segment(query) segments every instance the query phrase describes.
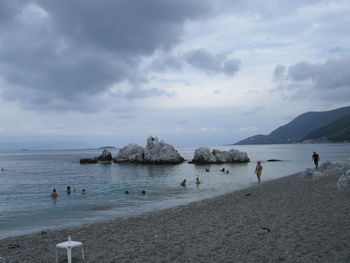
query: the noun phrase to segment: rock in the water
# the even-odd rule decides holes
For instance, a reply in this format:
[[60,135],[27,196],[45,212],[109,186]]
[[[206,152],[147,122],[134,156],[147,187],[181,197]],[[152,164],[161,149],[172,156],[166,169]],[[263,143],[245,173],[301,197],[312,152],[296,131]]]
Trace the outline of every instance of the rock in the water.
[[115,157],[114,160],[116,162],[138,162],[142,163],[144,159],[144,154],[145,150],[143,147],[139,146],[136,144],[128,144],[130,145],[126,146],[119,150],[119,151]]
[[115,162],[129,162],[149,164],[178,164],[183,162],[184,160],[173,146],[169,144],[164,143],[162,140],[160,141],[155,137],[150,136],[147,140],[147,144],[145,148],[142,147],[135,144],[131,144],[121,149],[118,153],[114,159]]
[[112,155],[108,150],[104,149],[101,155],[97,157],[93,158],[86,158],[80,159],[80,164],[87,164],[101,162],[109,162],[113,160]]
[[97,158],[90,159],[88,158],[82,158],[84,159],[80,159],[80,164],[84,164],[97,163],[98,162]]
[[97,157],[98,161],[103,162],[113,161],[111,160],[113,159],[112,156],[111,152],[107,151],[109,150],[104,149],[101,155]]
[[200,163],[204,164],[217,163],[242,163],[249,162],[249,159],[247,153],[232,149],[229,151],[222,151],[215,149],[210,152],[210,149],[207,147],[201,147],[197,149],[196,148],[194,155],[194,157],[191,163]]
[[217,158],[213,155],[208,147],[201,147],[197,149],[196,148],[194,155],[194,159],[190,162],[199,163],[215,163],[217,160]]

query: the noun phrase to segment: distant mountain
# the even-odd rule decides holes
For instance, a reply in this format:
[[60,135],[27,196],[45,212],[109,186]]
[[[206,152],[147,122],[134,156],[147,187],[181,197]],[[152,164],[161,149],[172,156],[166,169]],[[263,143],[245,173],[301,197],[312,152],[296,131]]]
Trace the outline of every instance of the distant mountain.
[[7,141],[9,142],[0,141],[0,150],[49,150],[72,149],[84,149],[91,148],[90,144],[84,141],[80,141],[60,140],[54,140],[38,141],[32,140],[34,141]]
[[324,141],[339,142],[350,141],[350,115],[343,116],[345,117],[340,118],[335,121],[312,132],[307,135],[304,139],[305,140],[310,141],[308,140],[315,141]]
[[285,125],[278,128],[273,131],[268,135],[256,135],[240,141],[236,143],[236,145],[253,144],[282,144],[299,142],[303,140],[307,135],[317,129],[327,125],[335,121],[340,118],[350,114],[350,106],[336,109],[330,111],[318,112],[308,112],[300,115],[290,122]]

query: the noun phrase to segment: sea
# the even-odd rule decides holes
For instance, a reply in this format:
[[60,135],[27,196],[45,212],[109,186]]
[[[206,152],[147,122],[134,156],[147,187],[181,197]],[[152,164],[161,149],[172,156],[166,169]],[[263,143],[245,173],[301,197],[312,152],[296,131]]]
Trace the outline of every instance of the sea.
[[[258,160],[263,162],[262,182],[282,177],[314,167],[311,156],[314,150],[319,154],[321,164],[327,160],[333,163],[349,160],[350,156],[350,142],[339,144],[295,144],[273,145],[242,145],[210,147],[212,149],[226,150],[235,149],[246,152],[251,161],[246,164],[223,164],[201,165],[191,164],[187,162],[177,165],[153,165],[104,163],[90,164],[80,164],[79,159],[84,158],[92,158],[101,154],[102,149],[68,150],[4,151],[0,152],[0,180],[0,238],[20,235],[94,222],[129,216],[173,207],[239,190],[257,184],[257,180],[254,174],[255,166]],[[176,148],[187,161],[193,159],[195,148]],[[57,189],[58,197],[54,200],[50,196],[52,189]],[[181,187],[180,183],[183,179],[187,179],[187,187]],[[71,187],[72,194],[65,193],[67,185]],[[198,177],[202,183],[197,186],[194,181]],[[279,162],[266,162],[270,159],[279,159]],[[87,192],[84,196],[80,192],[85,188]],[[117,149],[111,149],[112,154],[116,155]],[[223,167],[230,173],[220,172]],[[208,173],[205,168],[210,168]],[[129,190],[129,194],[124,193]]]

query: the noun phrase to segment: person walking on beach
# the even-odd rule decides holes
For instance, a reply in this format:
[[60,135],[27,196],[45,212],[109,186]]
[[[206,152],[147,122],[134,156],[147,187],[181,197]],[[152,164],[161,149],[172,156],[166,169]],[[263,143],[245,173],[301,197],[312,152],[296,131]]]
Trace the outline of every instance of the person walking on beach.
[[319,155],[315,152],[313,152],[312,159],[314,162],[316,170],[318,167],[318,163],[320,159]]
[[256,166],[254,174],[255,173],[257,175],[258,183],[261,183],[261,175],[263,168],[261,164],[261,161],[258,161]]

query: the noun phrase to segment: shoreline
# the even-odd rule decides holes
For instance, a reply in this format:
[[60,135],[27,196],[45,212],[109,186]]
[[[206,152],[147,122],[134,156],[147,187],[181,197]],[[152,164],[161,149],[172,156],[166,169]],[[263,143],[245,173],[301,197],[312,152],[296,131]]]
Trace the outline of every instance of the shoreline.
[[[337,175],[329,175],[313,180],[297,173],[216,197],[162,210],[126,217],[61,229],[51,230],[27,235],[4,238],[0,240],[0,257],[4,257],[4,262],[54,262],[56,244],[65,241],[70,234],[74,240],[83,242],[85,250],[85,262],[299,262],[350,262],[350,225],[348,221],[350,217],[349,205],[350,191],[338,192],[336,188]],[[73,249],[73,262],[82,262],[79,249]],[[65,251],[59,251],[59,262],[66,262]]]

